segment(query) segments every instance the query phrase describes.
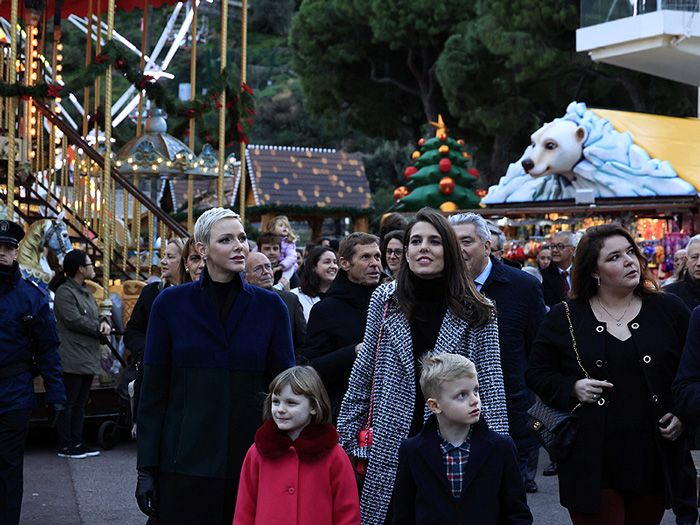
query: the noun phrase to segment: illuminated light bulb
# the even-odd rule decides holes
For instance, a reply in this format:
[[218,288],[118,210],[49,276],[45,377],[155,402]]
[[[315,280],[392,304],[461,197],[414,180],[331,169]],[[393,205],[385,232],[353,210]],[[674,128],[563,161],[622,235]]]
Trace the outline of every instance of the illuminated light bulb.
[[37,47],[38,45],[38,40],[36,39],[32,39],[31,43],[33,47]]
[[55,109],[55,113],[59,114],[60,113],[62,112],[62,108],[59,106],[58,105]]
[[31,69],[38,69],[38,64],[35,60],[31,65]]
[[32,114],[36,113],[37,109],[35,108],[37,107],[32,105],[30,110]]
[[33,72],[30,76],[31,80],[36,81],[38,77],[37,78],[37,73]]
[[35,125],[37,121],[35,116],[30,118],[30,123],[33,125]]
[[60,98],[62,97],[56,97],[55,100],[56,103],[60,103],[62,99]]
[[56,71],[58,72],[62,71],[63,67],[62,68],[62,64],[57,64],[56,67]]
[[62,43],[58,43],[56,48],[58,52],[63,50],[63,45]]
[[57,82],[61,82],[62,80],[62,75],[58,74],[56,76],[56,80]]
[[56,57],[57,61],[62,61],[63,59],[63,55],[58,53]]

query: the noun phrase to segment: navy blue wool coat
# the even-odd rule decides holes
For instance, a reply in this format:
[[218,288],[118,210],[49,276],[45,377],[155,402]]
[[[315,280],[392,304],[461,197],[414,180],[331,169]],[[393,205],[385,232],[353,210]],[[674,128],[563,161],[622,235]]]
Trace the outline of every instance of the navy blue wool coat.
[[261,423],[262,394],[266,391],[268,382],[279,372],[294,365],[295,361],[287,309],[277,294],[244,283],[224,323],[220,320],[217,308],[203,284],[204,277],[199,281],[162,290],[154,302],[149,321],[144,359],[144,373],[138,417],[138,467],[156,467],[162,472],[217,478],[237,479],[246,451],[253,442],[255,432]]
[[465,469],[461,498],[453,498],[441,451],[436,417],[432,415],[418,435],[403,442],[399,452],[399,466],[395,485],[393,525],[457,525],[463,523],[486,525],[532,525],[533,518],[527,505],[525,491],[514,444],[510,437],[491,431],[484,420],[479,421],[472,432],[469,459]]
[[542,289],[537,279],[521,270],[506,265],[491,256],[493,266],[490,274],[480,291],[496,304],[501,360],[505,390],[510,434],[515,442],[520,454],[526,455],[540,445],[527,428],[527,411],[534,402],[534,394],[526,387],[525,376],[530,350],[546,312]]
[[696,307],[692,312],[685,344],[673,388],[674,399],[679,412],[678,416],[685,424],[687,428],[697,429],[700,425],[700,307]]

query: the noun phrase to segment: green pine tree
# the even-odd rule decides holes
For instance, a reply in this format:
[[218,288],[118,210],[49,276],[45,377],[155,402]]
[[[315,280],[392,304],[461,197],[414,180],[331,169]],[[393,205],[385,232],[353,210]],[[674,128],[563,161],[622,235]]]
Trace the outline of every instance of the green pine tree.
[[425,206],[429,206],[444,211],[451,211],[478,207],[480,199],[474,191],[479,174],[477,170],[471,166],[471,156],[462,150],[464,142],[449,137],[440,116],[438,122],[432,124],[437,127],[436,136],[427,140],[422,139],[417,143],[420,149],[413,153],[414,165],[406,168],[404,175],[408,180],[407,184],[396,189],[394,195],[398,202],[396,207],[397,211],[416,211]]

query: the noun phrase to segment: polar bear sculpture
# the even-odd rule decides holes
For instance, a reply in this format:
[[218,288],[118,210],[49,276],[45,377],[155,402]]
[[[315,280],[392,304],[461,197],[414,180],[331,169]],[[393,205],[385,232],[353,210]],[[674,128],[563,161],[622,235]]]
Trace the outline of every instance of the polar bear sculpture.
[[510,165],[505,176],[488,193],[482,200],[483,204],[573,199],[577,189],[592,189],[596,198],[615,197],[636,197],[682,195],[696,195],[696,190],[691,184],[677,176],[669,162],[651,158],[646,151],[634,143],[629,133],[621,133],[615,130],[610,122],[589,111],[584,103],[571,102],[565,116],[546,124],[531,136],[532,141],[518,161]]

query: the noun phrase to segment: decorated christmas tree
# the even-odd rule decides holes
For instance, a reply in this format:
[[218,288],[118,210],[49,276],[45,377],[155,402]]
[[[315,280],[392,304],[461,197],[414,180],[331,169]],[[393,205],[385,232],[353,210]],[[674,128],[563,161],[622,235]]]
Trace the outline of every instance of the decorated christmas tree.
[[416,211],[425,206],[437,208],[445,212],[478,207],[480,199],[475,192],[475,185],[480,173],[472,166],[470,154],[463,150],[464,141],[450,138],[441,116],[438,116],[438,122],[430,122],[436,129],[435,137],[427,140],[422,137],[418,142],[419,149],[413,152],[412,157],[414,164],[406,168],[404,172],[407,184],[394,189],[394,198],[397,202],[396,211]]

